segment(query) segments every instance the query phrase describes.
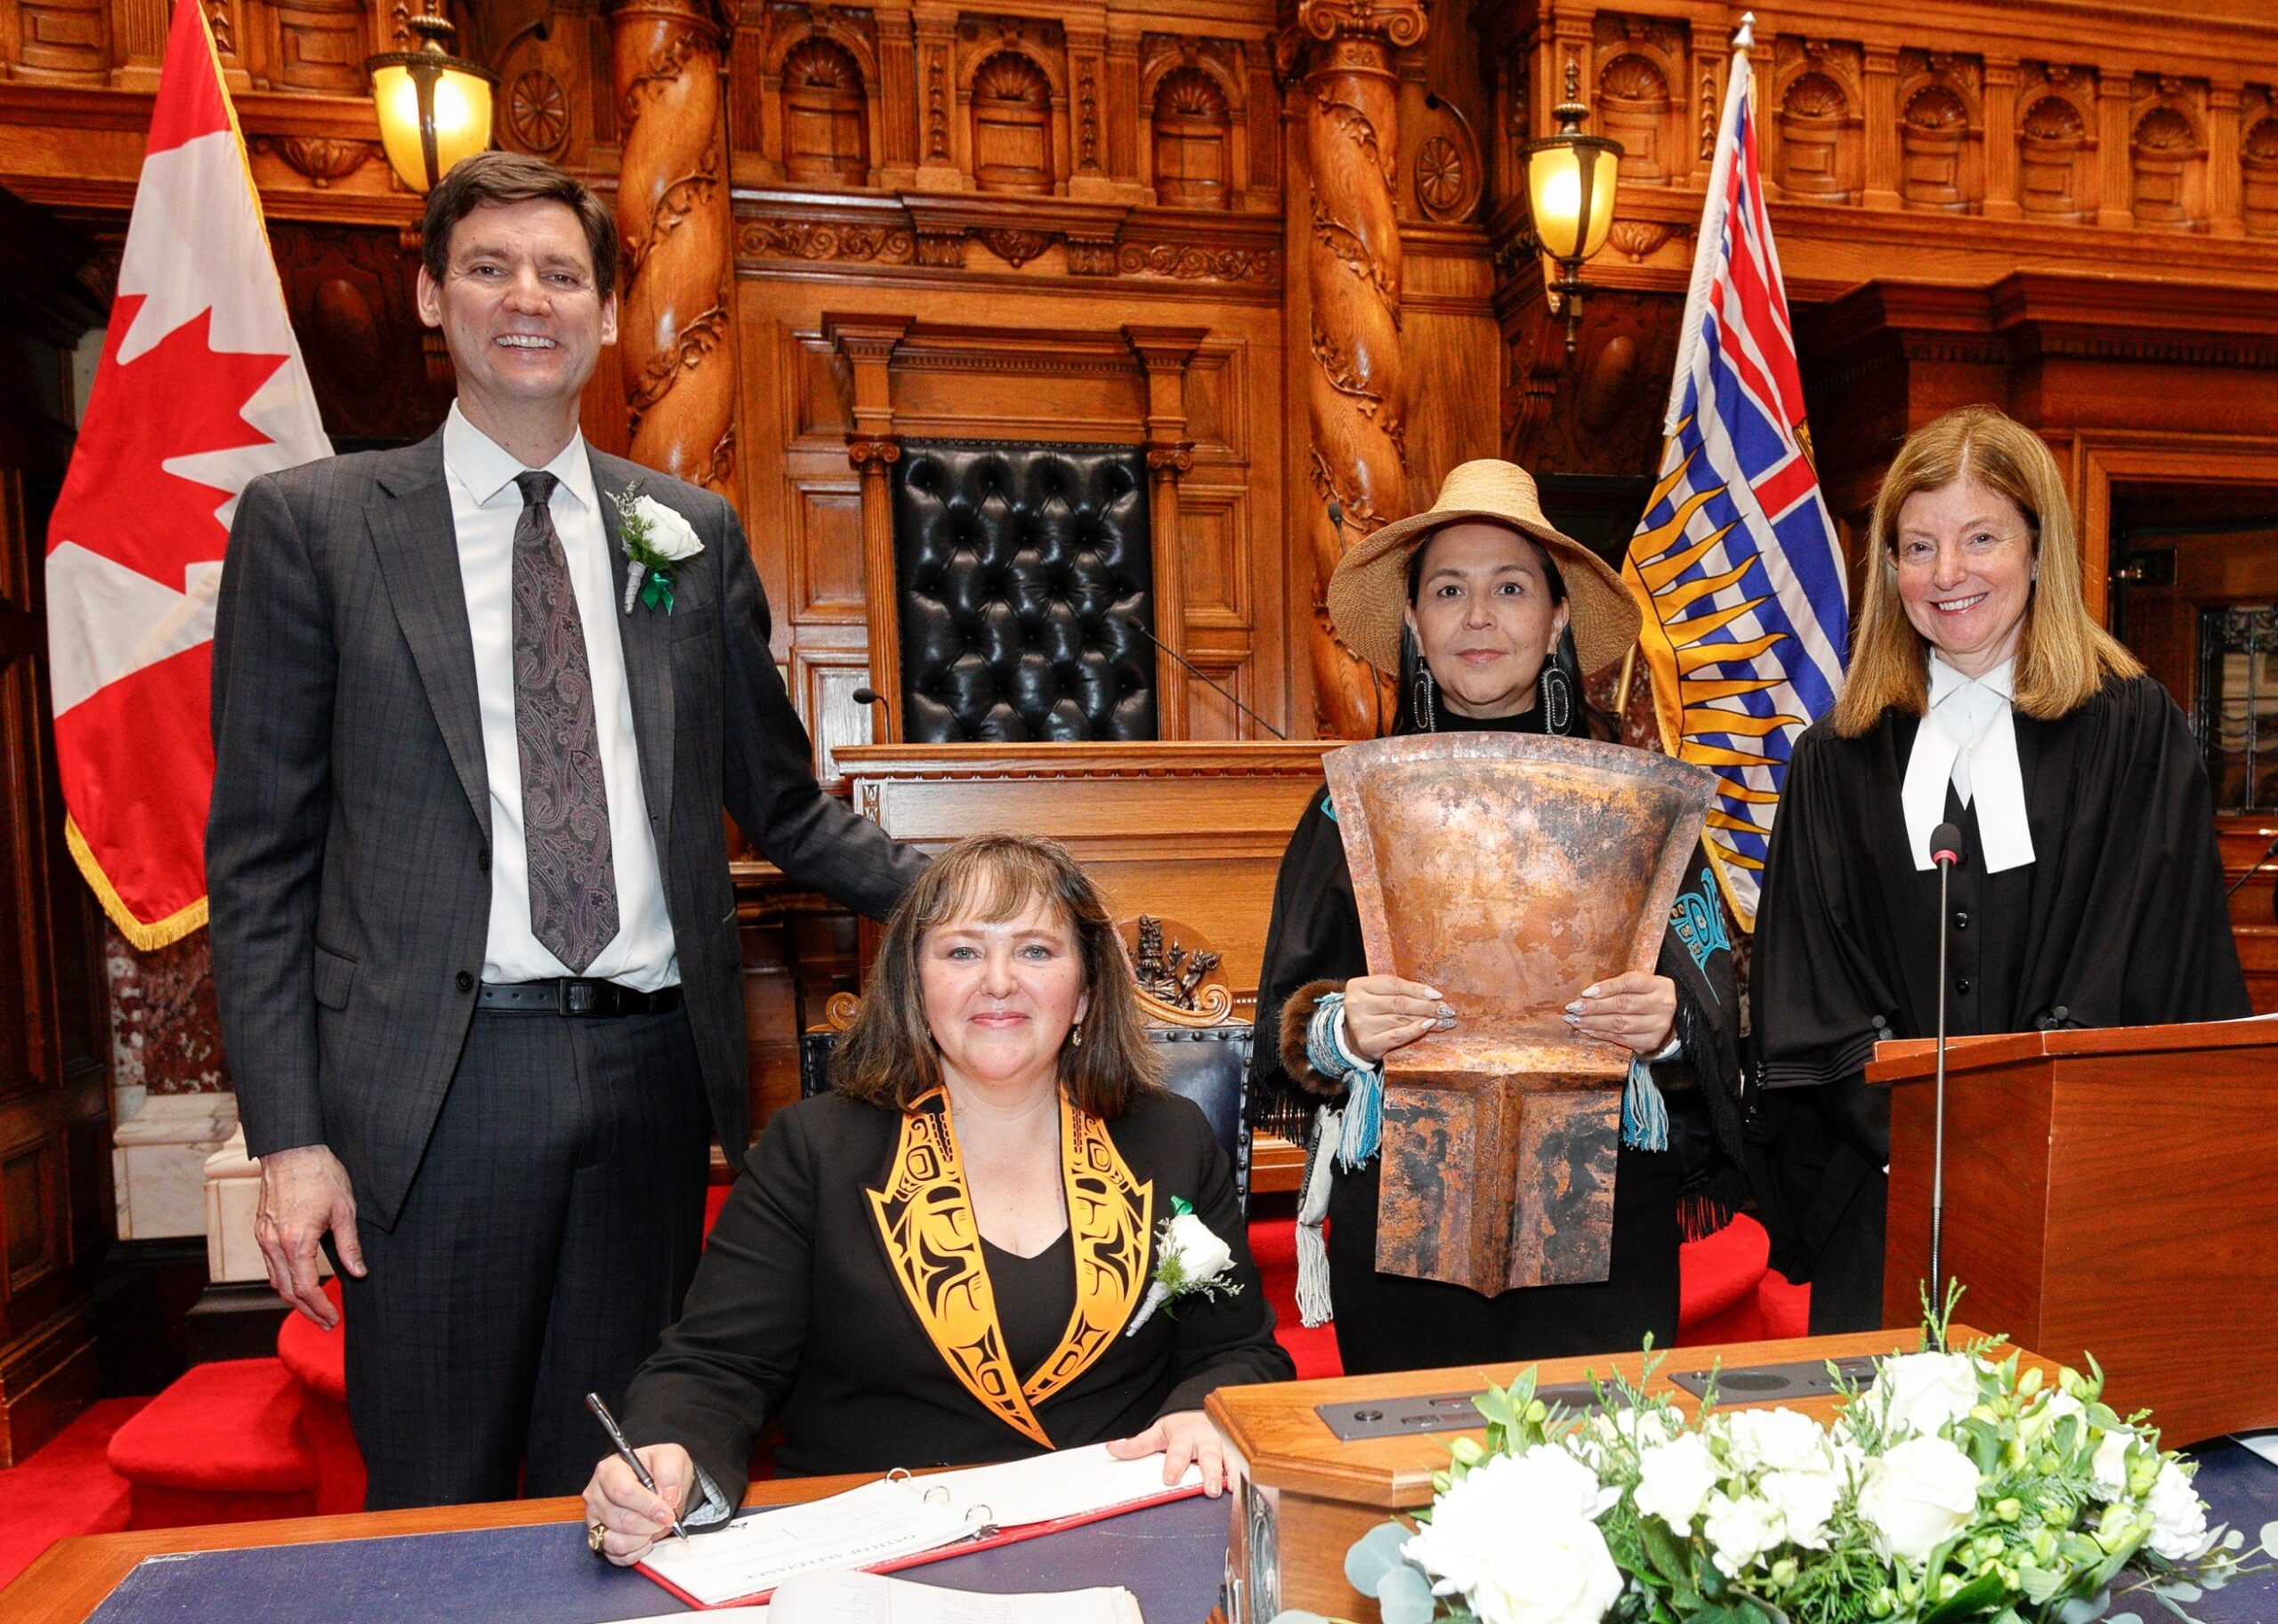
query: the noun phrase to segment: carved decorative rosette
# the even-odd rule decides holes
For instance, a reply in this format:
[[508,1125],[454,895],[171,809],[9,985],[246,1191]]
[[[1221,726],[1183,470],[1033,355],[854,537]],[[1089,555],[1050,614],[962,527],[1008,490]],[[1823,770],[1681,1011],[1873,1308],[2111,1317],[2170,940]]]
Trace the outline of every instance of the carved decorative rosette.
[[722,91],[723,30],[713,7],[688,0],[622,0],[610,8],[616,92],[622,137],[617,219],[623,244],[620,338],[628,402],[633,460],[732,496],[735,378],[732,271],[736,231],[731,214]]
[[[1307,400],[1313,449],[1313,558],[1314,621],[1311,656],[1318,718],[1324,734],[1364,739],[1380,732],[1391,686],[1335,638],[1325,610],[1327,585],[1345,547],[1409,510],[1404,439],[1405,391],[1400,346],[1402,258],[1395,197],[1398,173],[1397,83],[1391,52],[1421,41],[1426,20],[1421,4],[1385,4],[1383,0],[1301,0],[1282,51],[1301,70],[1313,205],[1305,251],[1313,321]],[[1345,515],[1342,536],[1327,514],[1331,497]]]

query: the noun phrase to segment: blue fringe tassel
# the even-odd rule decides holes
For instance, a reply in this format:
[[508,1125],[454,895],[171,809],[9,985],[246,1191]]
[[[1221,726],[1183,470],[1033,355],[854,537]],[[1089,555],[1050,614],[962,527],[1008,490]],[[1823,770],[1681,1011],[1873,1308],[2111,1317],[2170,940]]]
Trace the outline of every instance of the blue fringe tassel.
[[1652,1077],[1649,1062],[1641,1055],[1632,1059],[1623,1098],[1621,1143],[1628,1148],[1661,1152],[1668,1149],[1668,1121],[1665,1100]]
[[1338,1167],[1348,1173],[1365,1166],[1379,1153],[1382,1132],[1383,1074],[1380,1067],[1370,1065],[1345,1048],[1338,1035],[1338,1017],[1344,1002],[1342,993],[1331,993],[1322,997],[1307,1027],[1307,1055],[1314,1069],[1325,1076],[1341,1077],[1348,1092],[1342,1113],[1342,1131],[1336,1159]]

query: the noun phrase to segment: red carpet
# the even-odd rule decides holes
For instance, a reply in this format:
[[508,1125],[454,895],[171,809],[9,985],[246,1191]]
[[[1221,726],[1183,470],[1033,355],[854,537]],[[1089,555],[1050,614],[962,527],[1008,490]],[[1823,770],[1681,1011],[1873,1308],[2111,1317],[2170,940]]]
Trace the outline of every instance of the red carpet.
[[128,1527],[129,1484],[109,1467],[106,1450],[117,1428],[149,1402],[145,1397],[103,1400],[77,1418],[61,1433],[16,1468],[0,1471],[0,1587],[11,1581],[55,1539],[70,1536],[122,1531]]

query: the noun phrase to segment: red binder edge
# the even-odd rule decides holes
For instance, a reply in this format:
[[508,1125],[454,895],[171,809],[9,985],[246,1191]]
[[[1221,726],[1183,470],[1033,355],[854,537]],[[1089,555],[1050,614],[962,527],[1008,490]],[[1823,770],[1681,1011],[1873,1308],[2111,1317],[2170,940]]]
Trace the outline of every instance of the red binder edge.
[[[1204,1490],[1200,1483],[1165,1490],[1157,1494],[1111,1507],[1006,1529],[866,1566],[859,1571],[883,1575],[1057,1533],[1104,1520],[1201,1495]],[[645,1561],[634,1570],[692,1608],[701,1611],[763,1604],[772,1596],[772,1588],[714,1603],[706,1604],[653,1571]]]

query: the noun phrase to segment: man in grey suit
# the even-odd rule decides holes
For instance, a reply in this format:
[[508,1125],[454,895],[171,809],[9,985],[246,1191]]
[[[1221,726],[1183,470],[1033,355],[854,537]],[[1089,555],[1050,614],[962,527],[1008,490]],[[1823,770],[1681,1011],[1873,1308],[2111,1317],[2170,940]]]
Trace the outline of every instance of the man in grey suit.
[[[444,429],[416,447],[312,463],[249,484],[236,512],[217,616],[213,691],[216,772],[206,846],[216,994],[250,1151],[263,1159],[259,1238],[275,1289],[321,1325],[335,1317],[318,1282],[318,1248],[327,1236],[343,1280],[349,1402],[376,1508],[505,1498],[576,1492],[607,1442],[579,1402],[592,1389],[613,1402],[679,1306],[699,1249],[709,1124],[735,1161],[749,1141],[739,944],[721,810],[789,874],[873,917],[889,911],[923,861],[818,788],[804,732],[772,664],[763,596],[736,515],[720,497],[588,448],[578,431],[579,393],[616,328],[617,240],[609,211],[569,175],[537,160],[494,151],[464,162],[431,195],[425,216],[418,309],[447,338],[459,387]],[[628,526],[673,562],[665,592],[626,553]]]

